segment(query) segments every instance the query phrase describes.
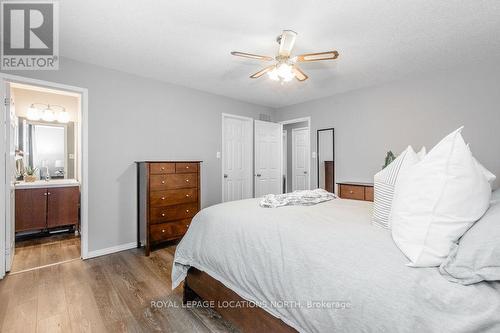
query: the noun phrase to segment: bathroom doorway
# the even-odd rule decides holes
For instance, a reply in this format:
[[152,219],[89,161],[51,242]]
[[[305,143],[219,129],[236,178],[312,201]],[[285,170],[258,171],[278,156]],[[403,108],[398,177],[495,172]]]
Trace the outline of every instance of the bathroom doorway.
[[5,108],[7,123],[4,129],[7,138],[5,148],[7,154],[4,162],[5,172],[4,192],[5,217],[2,221],[5,225],[5,235],[0,235],[2,246],[6,249],[0,272],[0,277],[6,272],[13,274],[85,258],[87,246],[86,174],[87,166],[83,152],[86,145],[86,110],[87,91],[83,89],[18,77],[2,75],[2,91],[5,96]]

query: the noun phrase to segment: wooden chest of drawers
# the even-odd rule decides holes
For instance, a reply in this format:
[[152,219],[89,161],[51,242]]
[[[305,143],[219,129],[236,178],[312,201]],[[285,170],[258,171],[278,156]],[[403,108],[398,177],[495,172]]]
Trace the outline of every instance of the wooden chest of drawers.
[[147,256],[154,246],[164,242],[182,238],[188,228],[192,218],[200,209],[200,175],[201,161],[169,161],[149,162],[137,162],[138,166],[138,246],[144,245]]
[[345,199],[350,199],[368,201],[373,201],[373,184],[366,183],[346,182],[344,183],[338,183],[339,197]]

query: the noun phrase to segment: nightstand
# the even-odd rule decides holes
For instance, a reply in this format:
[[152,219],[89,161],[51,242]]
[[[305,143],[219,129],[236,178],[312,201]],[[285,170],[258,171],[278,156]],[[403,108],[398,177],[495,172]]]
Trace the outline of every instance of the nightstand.
[[349,199],[367,201],[373,201],[374,196],[374,192],[373,183],[346,182],[337,183],[338,189],[339,197],[345,199]]

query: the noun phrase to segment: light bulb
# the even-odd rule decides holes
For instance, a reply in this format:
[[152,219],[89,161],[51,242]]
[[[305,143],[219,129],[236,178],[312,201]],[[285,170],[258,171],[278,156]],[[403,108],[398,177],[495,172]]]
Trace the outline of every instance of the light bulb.
[[278,75],[277,70],[275,67],[274,69],[268,72],[268,77],[273,80],[276,81],[278,81],[280,79]]
[[27,118],[34,121],[38,120],[41,118],[40,111],[32,105],[28,108],[27,113]]
[[55,120],[55,115],[53,111],[49,108],[48,108],[43,111],[42,119],[45,121],[50,122],[51,122]]
[[280,64],[277,69],[277,73],[280,78],[287,82],[291,80],[294,76],[291,65],[284,63],[282,64]]
[[68,123],[69,121],[69,113],[66,111],[62,111],[58,114],[57,121],[60,123]]

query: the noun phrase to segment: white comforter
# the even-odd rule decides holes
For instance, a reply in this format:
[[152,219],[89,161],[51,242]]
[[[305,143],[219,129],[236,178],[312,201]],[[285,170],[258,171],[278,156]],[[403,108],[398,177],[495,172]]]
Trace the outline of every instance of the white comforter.
[[[188,268],[192,266],[206,272],[247,300],[254,301],[266,310],[301,332],[329,332],[336,331],[365,332],[369,331],[406,332],[420,331],[463,332],[482,330],[500,331],[500,283],[482,283],[468,287],[452,283],[441,277],[436,268],[413,268],[405,266],[407,260],[394,244],[388,231],[371,225],[372,203],[337,199],[309,207],[289,206],[272,209],[259,207],[259,198],[221,204],[204,209],[196,215],[187,233],[177,247],[172,274],[173,289],[185,278]],[[286,306],[278,301],[290,301]]]

